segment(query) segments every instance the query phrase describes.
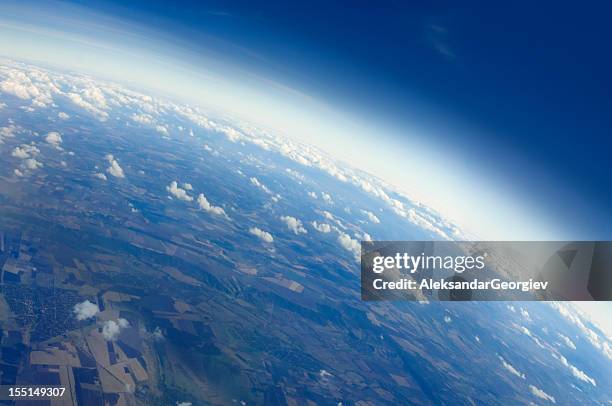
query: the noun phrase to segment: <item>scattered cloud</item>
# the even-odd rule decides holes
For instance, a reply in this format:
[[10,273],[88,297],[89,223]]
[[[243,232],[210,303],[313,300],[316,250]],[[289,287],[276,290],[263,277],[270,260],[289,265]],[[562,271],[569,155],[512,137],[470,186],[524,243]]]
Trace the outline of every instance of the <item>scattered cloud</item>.
[[531,318],[529,313],[528,312],[528,311],[521,307],[520,310],[521,315],[528,321],[531,321]]
[[272,243],[273,241],[273,236],[268,232],[262,230],[256,227],[253,227],[249,229],[249,233],[253,234],[259,238],[263,241],[268,243]]
[[26,159],[23,164],[24,164],[25,168],[29,169],[30,170],[35,170],[40,168],[43,167],[43,164],[35,159],[33,158],[28,158],[30,159]]
[[49,132],[45,138],[45,141],[49,144],[55,147],[59,147],[63,141],[61,135],[57,132]]
[[115,321],[111,320],[104,322],[103,327],[102,334],[105,340],[112,341],[116,340],[120,333],[122,329],[129,327],[129,323],[125,318],[120,318]]
[[70,118],[70,117],[67,113],[63,112],[59,112],[58,115],[59,118],[63,120],[66,120]]
[[559,336],[566,346],[574,350],[576,350],[576,346],[574,342],[568,337],[560,333],[558,333]]
[[533,385],[529,385],[529,389],[532,394],[540,399],[549,401],[553,403],[557,403],[554,397],[548,394],[542,390]]
[[367,217],[369,221],[375,224],[379,224],[380,222],[379,218],[373,213],[369,211],[365,210],[362,210],[362,213]]
[[524,374],[520,372],[512,365],[506,361],[503,357],[499,356],[500,361],[502,362],[502,366],[508,371],[512,374],[522,379],[526,379],[525,374]]
[[14,157],[21,159],[26,159],[35,157],[40,154],[40,151],[35,145],[23,144],[21,146],[15,147],[11,154]]
[[100,310],[97,304],[93,303],[86,299],[85,301],[78,303],[74,306],[73,311],[77,320],[85,320],[94,317]]
[[321,196],[324,201],[329,204],[333,204],[333,200],[330,194],[323,192],[321,192]]
[[595,380],[589,376],[583,371],[571,364],[569,362],[563,355],[553,353],[552,355],[562,363],[566,367],[569,369],[573,376],[585,382],[589,383],[594,386],[597,386]]
[[199,207],[203,210],[210,213],[215,215],[227,217],[226,213],[222,207],[215,206],[211,204],[210,203],[204,195],[204,194],[200,193],[198,196],[197,201]]
[[114,177],[120,178],[124,178],[125,176],[123,169],[121,167],[118,162],[111,153],[105,156],[110,165],[107,169],[107,172]]
[[354,255],[358,261],[360,257],[361,247],[359,241],[353,239],[347,234],[343,232],[339,231],[338,241],[342,247],[350,252]]
[[104,181],[108,180],[107,179],[107,176],[103,173],[101,173],[97,172],[99,173],[94,173],[93,176]]
[[308,232],[307,231],[303,226],[302,222],[298,219],[294,217],[290,216],[281,216],[280,219],[286,224],[287,228],[295,234],[297,235],[300,234],[305,234]]
[[193,201],[193,197],[188,195],[185,189],[182,189],[182,188],[178,186],[178,182],[176,181],[172,181],[166,188],[167,191],[173,196],[180,200],[186,201],[189,202]]
[[255,177],[251,177],[250,180],[251,183],[258,188],[266,193],[271,194],[272,192],[262,183],[256,178]]
[[586,323],[575,309],[569,305],[559,302],[549,302],[550,306],[557,310],[560,314],[575,325],[584,335],[593,346],[602,352],[603,355],[612,361],[612,345],[609,339],[602,333],[601,336],[591,328],[587,327]]
[[316,221],[314,221],[310,224],[312,224],[313,228],[322,233],[330,233],[331,231],[331,227],[329,224],[325,223],[319,223]]

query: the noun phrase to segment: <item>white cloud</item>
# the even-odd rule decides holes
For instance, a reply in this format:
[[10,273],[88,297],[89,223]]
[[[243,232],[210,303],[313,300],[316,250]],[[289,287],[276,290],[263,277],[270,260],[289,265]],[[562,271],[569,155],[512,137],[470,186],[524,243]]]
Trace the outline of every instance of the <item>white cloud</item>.
[[172,195],[178,199],[181,200],[189,202],[193,200],[193,197],[189,196],[185,190],[178,186],[178,182],[174,181],[172,181],[166,188],[167,191]]
[[163,125],[156,125],[155,128],[156,131],[164,135],[169,135],[169,132],[167,127]]
[[24,175],[24,173],[18,169],[14,169],[14,174],[19,177],[23,177]]
[[569,361],[562,355],[553,353],[552,355],[571,371],[572,375],[577,378],[585,382],[592,384],[593,386],[597,386],[595,380],[589,376],[584,372],[573,365],[569,363]]
[[182,184],[183,189],[188,190],[186,191],[191,191],[193,190],[193,186],[189,183],[183,183],[183,186]]
[[197,202],[200,208],[205,211],[215,215],[223,216],[227,217],[226,213],[222,207],[215,206],[210,204],[210,203],[205,196],[202,193],[198,195]]
[[568,347],[574,350],[576,350],[576,346],[574,342],[568,337],[560,333],[558,333],[559,336],[565,344]]
[[601,336],[585,324],[580,316],[575,309],[566,304],[559,302],[549,302],[550,306],[556,309],[565,318],[577,326],[594,347],[601,351],[608,359],[612,360],[612,345],[605,336]]
[[321,196],[324,201],[329,204],[333,204],[333,200],[330,194],[323,192],[321,192]]
[[14,148],[11,155],[14,157],[21,159],[26,159],[35,157],[40,154],[40,150],[34,145],[22,144],[22,145]]
[[3,144],[5,139],[8,138],[14,138],[15,136],[15,132],[19,129],[14,125],[8,125],[10,126],[0,127],[0,144]]
[[46,142],[50,144],[55,147],[59,147],[60,145],[63,141],[61,135],[57,132],[49,132],[45,138]]
[[533,385],[529,385],[530,392],[535,396],[541,399],[549,401],[553,403],[557,403],[554,397],[547,394],[547,393]]
[[286,224],[287,228],[295,234],[297,235],[299,234],[303,234],[307,233],[307,230],[303,227],[302,222],[298,219],[294,217],[290,216],[281,216],[280,219]]
[[331,232],[331,227],[329,224],[325,223],[319,223],[316,221],[314,221],[310,224],[312,224],[313,228],[322,233],[327,233]]
[[353,254],[358,261],[360,257],[361,247],[359,241],[353,239],[347,234],[343,232],[339,231],[339,235],[338,240],[341,246]]
[[525,375],[517,370],[514,366],[507,362],[503,357],[499,356],[500,361],[502,362],[502,366],[512,374],[522,379],[525,379]]
[[104,181],[108,180],[107,179],[106,175],[103,173],[94,173],[93,176]]
[[30,170],[35,170],[39,168],[43,167],[43,164],[35,159],[33,158],[29,158],[24,161],[24,167]]
[[129,327],[129,323],[126,319],[120,318],[116,320],[118,321],[110,320],[106,321],[103,325],[102,336],[103,334],[104,339],[108,341],[112,341],[116,340],[122,329]]
[[531,321],[531,318],[529,313],[528,312],[528,311],[521,307],[520,310],[521,315],[528,321]]
[[318,199],[318,197],[316,193],[317,192],[311,191],[309,191],[308,193],[308,197],[309,196],[314,199]]
[[66,120],[70,118],[70,117],[67,113],[63,112],[59,112],[58,115],[59,118],[63,120]]
[[262,183],[256,178],[255,177],[251,177],[250,180],[251,183],[266,193],[272,194],[271,193],[271,191]]
[[366,215],[368,217],[369,221],[375,224],[379,224],[380,222],[379,218],[373,213],[369,211],[365,210],[362,210],[362,213]]
[[85,320],[93,317],[100,311],[98,305],[91,302],[89,300],[85,300],[84,302],[78,303],[74,306],[73,311],[77,320]]
[[150,125],[154,125],[155,122],[152,116],[148,114],[132,114],[131,119],[136,122],[141,124]]
[[114,157],[112,154],[107,154],[106,158],[110,165],[107,169],[107,172],[111,175],[118,178],[124,178],[125,176],[123,169],[121,167],[118,162]]
[[256,227],[249,228],[249,232],[254,235],[261,239],[263,241],[268,243],[272,243],[273,241],[273,237],[271,234]]

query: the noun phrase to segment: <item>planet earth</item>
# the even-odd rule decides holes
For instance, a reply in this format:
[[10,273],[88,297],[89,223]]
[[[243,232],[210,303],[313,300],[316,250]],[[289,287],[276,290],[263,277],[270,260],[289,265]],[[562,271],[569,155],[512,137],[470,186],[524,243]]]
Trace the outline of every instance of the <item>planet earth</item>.
[[361,240],[449,240],[466,238],[464,230],[404,192],[309,145],[244,120],[71,71],[2,59],[0,63],[0,384],[66,387],[65,404],[96,405],[269,405],[612,404],[612,340],[570,302],[365,302],[360,299],[359,257]]

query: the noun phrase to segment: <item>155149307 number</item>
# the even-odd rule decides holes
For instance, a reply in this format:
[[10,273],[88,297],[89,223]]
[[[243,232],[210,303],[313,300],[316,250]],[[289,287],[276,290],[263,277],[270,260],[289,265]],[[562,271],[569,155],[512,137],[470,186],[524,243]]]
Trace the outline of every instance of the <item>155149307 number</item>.
[[49,387],[27,386],[22,387],[8,387],[8,396],[11,398],[53,398],[62,397],[65,392],[66,387]]

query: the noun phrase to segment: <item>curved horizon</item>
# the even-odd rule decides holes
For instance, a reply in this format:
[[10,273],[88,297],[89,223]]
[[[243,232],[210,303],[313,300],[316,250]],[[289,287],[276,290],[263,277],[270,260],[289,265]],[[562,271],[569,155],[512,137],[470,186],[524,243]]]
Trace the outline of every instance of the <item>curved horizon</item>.
[[[364,104],[346,102],[347,97],[319,97],[322,93],[318,87],[287,79],[286,75],[271,76],[275,71],[295,69],[288,64],[283,66],[248,48],[205,32],[197,33],[207,44],[193,44],[164,30],[151,27],[146,13],[141,13],[142,22],[136,24],[128,19],[122,20],[96,9],[62,2],[49,2],[34,13],[25,4],[4,3],[0,26],[5,43],[0,49],[1,54],[82,71],[215,110],[244,118],[271,130],[313,145],[356,168],[364,170],[396,186],[412,197],[435,209],[464,228],[468,232],[483,239],[528,240],[592,239],[609,235],[607,227],[609,220],[595,202],[572,193],[571,185],[565,185],[544,164],[531,162],[518,146],[493,136],[457,115],[436,111],[427,103],[414,98],[411,125],[386,113],[384,108],[391,100],[372,100]],[[504,163],[509,160],[523,171],[508,173]],[[49,19],[49,15],[59,15],[52,8],[59,5],[62,11],[62,19]],[[62,28],[43,22],[62,21]],[[305,78],[309,72],[298,72]]]

